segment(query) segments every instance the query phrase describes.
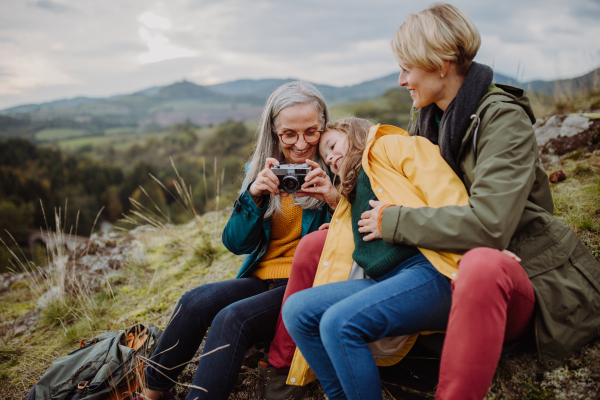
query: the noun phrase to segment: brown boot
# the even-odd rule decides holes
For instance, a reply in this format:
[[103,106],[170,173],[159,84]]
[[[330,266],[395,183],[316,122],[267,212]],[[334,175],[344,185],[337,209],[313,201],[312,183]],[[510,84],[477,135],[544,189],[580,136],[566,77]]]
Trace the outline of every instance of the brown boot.
[[259,376],[263,377],[264,397],[265,400],[299,400],[303,398],[307,391],[306,386],[300,386],[288,385],[286,384],[287,374],[279,374],[276,368],[268,365],[266,361],[260,361],[257,368]]

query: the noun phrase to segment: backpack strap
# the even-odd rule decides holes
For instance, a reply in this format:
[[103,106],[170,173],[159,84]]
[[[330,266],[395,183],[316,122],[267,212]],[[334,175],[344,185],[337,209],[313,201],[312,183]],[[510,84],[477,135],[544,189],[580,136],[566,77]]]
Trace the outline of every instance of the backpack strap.
[[68,399],[70,395],[74,392],[73,397],[70,398],[70,400],[78,400],[87,390],[90,381],[94,378],[98,371],[97,369],[95,372],[84,379],[84,380],[80,381],[78,385],[67,393],[62,396],[59,400],[64,400]]

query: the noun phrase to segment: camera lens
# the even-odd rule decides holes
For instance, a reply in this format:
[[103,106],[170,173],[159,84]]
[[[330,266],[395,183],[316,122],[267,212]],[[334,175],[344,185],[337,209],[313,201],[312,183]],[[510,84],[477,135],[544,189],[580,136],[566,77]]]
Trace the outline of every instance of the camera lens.
[[288,175],[283,178],[281,185],[283,190],[288,193],[292,194],[298,191],[299,185],[299,183],[296,177]]

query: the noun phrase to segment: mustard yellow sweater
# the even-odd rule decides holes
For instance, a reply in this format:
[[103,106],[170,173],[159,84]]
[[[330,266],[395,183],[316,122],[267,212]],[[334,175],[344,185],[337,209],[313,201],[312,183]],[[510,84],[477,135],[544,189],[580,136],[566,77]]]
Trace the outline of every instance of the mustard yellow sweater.
[[292,205],[295,201],[293,196],[289,196],[281,198],[281,213],[277,213],[271,217],[271,226],[270,241],[266,252],[261,258],[257,267],[253,272],[253,275],[261,279],[272,279],[289,278],[293,257],[297,246],[302,234],[302,209],[296,205]]

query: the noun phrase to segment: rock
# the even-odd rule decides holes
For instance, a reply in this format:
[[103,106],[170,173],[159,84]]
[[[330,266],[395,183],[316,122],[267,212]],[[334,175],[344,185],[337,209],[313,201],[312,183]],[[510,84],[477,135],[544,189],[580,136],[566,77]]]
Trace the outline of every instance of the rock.
[[562,170],[558,170],[549,175],[549,179],[550,183],[558,183],[564,181],[566,178],[567,177],[565,172]]
[[583,116],[579,116],[573,115],[567,117],[562,123],[560,130],[560,136],[565,137],[571,137],[576,135],[588,129],[590,125],[590,119]]
[[39,314],[37,310],[32,310],[22,317],[15,321],[12,332],[13,335],[16,336],[23,334],[31,328],[36,325],[39,319]]
[[561,132],[561,128],[562,122],[558,116],[554,115],[547,120],[546,123],[541,126],[535,130],[535,133],[538,144],[540,147],[546,144],[547,142],[560,136]]
[[595,139],[595,132],[600,125],[600,121],[595,118],[596,114],[586,113],[580,114],[561,115],[556,115],[552,116],[546,120],[542,119],[538,119],[533,126],[535,131],[536,138],[540,150],[544,153],[561,155],[580,148],[587,148],[587,152],[595,150],[595,144],[600,141]]

